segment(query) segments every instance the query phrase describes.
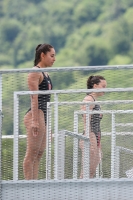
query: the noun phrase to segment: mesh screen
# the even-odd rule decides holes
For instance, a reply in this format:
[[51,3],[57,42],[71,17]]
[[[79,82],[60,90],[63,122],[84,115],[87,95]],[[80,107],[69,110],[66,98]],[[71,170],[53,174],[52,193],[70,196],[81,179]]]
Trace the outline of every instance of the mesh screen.
[[[115,127],[116,137],[114,143],[115,141],[115,156],[114,173],[119,174],[119,178],[123,178],[126,177],[126,170],[130,169],[133,163],[132,162],[132,154],[131,152],[127,152],[128,149],[132,150],[132,143],[133,139],[131,121],[132,123],[132,113],[123,113],[118,114],[118,113],[115,116]],[[111,113],[105,113],[107,114],[103,114],[103,117],[101,122],[102,138],[101,136],[102,156],[102,162],[101,164],[102,168],[100,172],[99,177],[102,175],[103,178],[111,178],[111,152],[112,136],[111,138],[112,130],[112,118]],[[74,105],[68,105],[70,104],[66,105],[59,106],[58,114],[59,116],[58,121],[59,119],[59,130],[67,130],[71,132],[74,132],[74,111],[80,110],[80,106]],[[65,142],[65,154],[64,152],[65,160],[65,170],[64,174],[66,178],[73,178],[73,145],[74,141],[72,136],[67,136],[67,131],[66,131]],[[102,104],[102,110],[107,112],[108,111],[113,111],[113,110],[118,112],[121,111],[121,110],[126,111],[130,109],[131,110],[133,105],[131,104],[133,103],[128,103],[128,105],[124,103],[118,104],[115,105],[115,101],[109,104]],[[77,168],[77,178],[80,178],[81,160],[81,150],[79,146],[78,147],[78,156],[77,161],[78,159]],[[82,135],[83,133],[83,120],[81,115],[79,115],[78,122],[78,134]],[[55,132],[54,125],[54,111],[53,113],[52,130],[53,134]],[[123,147],[123,150],[119,150],[119,158],[117,158],[117,147]],[[117,169],[118,161],[119,159],[119,169]],[[53,145],[54,147],[54,142]]]
[[[13,107],[13,95],[14,91],[28,91],[27,80],[27,72],[23,73],[2,73],[2,112],[4,116],[2,123],[2,176],[2,180],[13,180]],[[63,71],[58,70],[52,71],[48,70],[53,83],[53,90],[68,89],[86,89],[86,82],[88,77],[93,74],[98,74],[104,76],[107,81],[107,88],[126,88],[132,87],[132,80],[132,75],[133,69],[126,69],[115,69],[113,68],[109,70],[107,68],[103,70],[89,70],[89,68],[81,71],[77,70]],[[101,141],[103,155],[102,160],[102,178],[111,178],[111,139],[112,121],[110,113],[105,113],[101,122],[102,137]],[[30,107],[30,95],[19,96],[19,133],[18,166],[18,179],[20,180],[24,179],[23,170],[23,162],[26,150],[26,132],[23,121],[25,114]],[[132,123],[132,113],[127,113],[121,114],[117,113],[115,121],[120,126],[116,126],[116,132],[118,132],[116,139],[116,146],[124,147],[126,149],[133,149],[132,144],[132,125],[124,126],[121,124]],[[74,128],[74,111],[80,110],[80,105],[70,105],[68,104],[59,106],[58,111],[58,131],[65,130],[73,132]],[[64,164],[63,175],[60,176],[65,179],[69,179],[73,178],[73,137],[66,134],[64,144]],[[132,167],[132,154],[122,151],[119,156],[119,178],[126,177],[125,172]],[[56,118],[54,112],[54,106],[52,105],[51,119],[52,133],[53,134],[51,146],[51,178],[53,179],[55,175],[55,136],[55,124]],[[132,100],[133,96],[133,92],[111,92],[106,94],[98,100],[103,101],[111,100],[113,101],[120,100]],[[86,94],[84,93],[59,94],[58,98],[58,102],[65,102],[82,101]],[[132,110],[133,106],[132,101],[131,103],[109,104],[101,104],[102,110]],[[39,170],[39,175],[38,179],[46,179],[46,152],[45,150],[41,160]],[[79,178],[82,163],[81,158],[81,151],[78,146],[77,173],[77,178]],[[79,115],[78,122],[78,132],[81,136],[83,132],[83,123],[81,114]],[[53,93],[51,96],[51,102],[55,101]],[[128,79],[125,79],[125,72],[127,75]]]

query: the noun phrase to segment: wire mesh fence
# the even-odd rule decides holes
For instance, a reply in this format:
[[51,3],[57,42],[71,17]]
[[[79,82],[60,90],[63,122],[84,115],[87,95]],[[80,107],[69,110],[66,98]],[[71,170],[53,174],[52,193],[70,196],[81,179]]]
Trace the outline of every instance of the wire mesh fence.
[[[108,92],[100,99],[101,102],[108,101],[130,101],[127,103],[120,102],[116,104],[115,103],[107,104],[101,104],[102,110],[132,110],[133,106],[132,102],[133,94],[128,88],[132,87],[131,83],[133,67],[132,66],[108,67],[102,67],[91,67],[55,69],[47,69],[53,82],[54,89],[77,90],[86,88],[86,82],[88,77],[92,74],[99,74],[105,77],[109,88],[127,88],[127,91],[119,92],[120,91]],[[14,123],[13,119],[14,105],[14,101],[13,97],[14,91],[28,91],[27,80],[27,74],[32,70],[18,71],[11,71],[9,72],[1,72],[2,80],[2,112],[4,116],[2,123],[2,159],[1,174],[3,180],[13,180],[14,165],[14,161],[13,157],[15,153],[13,146],[13,129]],[[127,149],[132,150],[132,141],[133,137],[132,133],[132,113],[115,113],[115,124],[116,136],[115,147],[119,146],[125,149],[119,152],[119,158],[115,161],[119,160],[119,165],[115,164],[114,167],[114,172],[116,168],[117,176],[120,178],[126,177],[126,171],[132,168],[132,153],[127,151]],[[111,178],[111,172],[112,162],[111,164],[112,140],[111,136],[112,128],[112,117],[110,113],[103,113],[103,118],[101,122],[102,137],[101,141],[102,145],[102,178]],[[30,95],[21,95],[19,98],[19,121],[18,125],[19,131],[18,159],[18,180],[24,180],[23,169],[23,162],[26,150],[26,132],[23,121],[25,114],[30,107]],[[66,130],[69,132],[74,132],[74,112],[81,109],[80,105],[63,104],[58,106],[58,130]],[[63,179],[73,179],[73,138],[69,135],[65,135],[64,146],[64,163],[60,166],[64,165],[64,172]],[[57,127],[55,127],[56,120],[54,106],[51,106],[52,111],[51,118],[51,130],[53,135],[51,145],[51,179],[55,178],[55,148],[55,131]],[[86,94],[86,92],[82,93],[71,93],[58,95],[58,102],[74,102],[78,101],[81,102]],[[38,179],[47,179],[47,173],[46,152],[45,150],[39,168],[39,175]],[[81,150],[78,146],[77,172],[77,178],[80,179],[81,159]],[[82,136],[84,128],[83,125],[82,115],[78,115],[78,134]],[[51,102],[54,102],[54,92],[51,96]],[[129,79],[124,79],[126,73],[128,78]]]
[[[131,121],[133,113],[132,109],[132,105],[133,101],[131,100],[115,100],[113,101],[104,101],[98,102],[102,106],[102,111],[98,111],[103,114],[102,124],[101,122],[102,136],[102,178],[113,178],[117,177],[121,178],[126,177],[126,172],[120,173],[123,162],[120,158],[122,154],[119,154],[119,158],[117,157],[118,155],[116,151],[117,145],[126,149],[132,149],[132,121]],[[63,179],[68,178],[72,179],[75,168],[73,168],[74,162],[73,164],[74,156],[73,152],[74,144],[73,137],[75,122],[76,124],[77,135],[78,134],[82,136],[83,132],[83,126],[82,113],[80,113],[80,109],[82,102],[60,102],[56,114],[54,106],[51,111],[51,115],[49,115],[50,119],[50,125],[48,122],[48,126],[50,126],[49,133],[52,131],[54,137],[51,144],[51,137],[50,142],[51,153],[50,157],[51,161],[50,160],[51,165],[50,167],[51,171],[50,174],[51,174],[50,178],[54,179],[55,178],[63,177]],[[76,178],[79,178],[79,174],[81,169],[81,151],[79,147],[77,157],[78,166],[76,167],[77,173]],[[46,177],[46,164],[44,161],[47,158],[45,157],[42,165],[43,170],[42,175],[40,170],[40,178]],[[56,141],[57,138],[59,138],[59,133],[61,130],[65,131],[64,140]],[[78,121],[75,121],[74,114],[75,112],[79,112],[79,116]],[[56,167],[59,167],[59,163],[63,160],[64,159],[59,172],[59,169],[56,170]],[[59,158],[55,159],[57,156],[62,154],[62,151],[64,155]],[[113,123],[112,117],[115,113],[115,120]],[[50,104],[53,106],[56,104],[55,102]],[[128,155],[127,158],[125,156],[125,162],[127,162]],[[128,169],[131,165],[126,164]],[[64,175],[57,175],[62,172]],[[119,160],[119,170],[117,166]],[[58,131],[56,125],[58,124]],[[58,132],[58,135],[56,135],[56,131]],[[21,93],[24,95],[22,91]],[[125,155],[127,154],[125,151]],[[125,88],[124,91],[125,94]],[[60,134],[63,135],[63,133]]]

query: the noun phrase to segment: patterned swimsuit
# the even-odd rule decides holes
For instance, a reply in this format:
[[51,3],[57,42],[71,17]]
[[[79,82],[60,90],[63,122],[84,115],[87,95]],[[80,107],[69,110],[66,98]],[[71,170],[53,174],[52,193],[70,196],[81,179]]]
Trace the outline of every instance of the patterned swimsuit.
[[[101,115],[103,114],[93,114],[92,113],[90,122],[91,132],[93,132],[95,134],[97,141],[97,146],[100,146],[101,135],[100,122],[103,116]],[[94,107],[93,110],[94,111],[102,110],[100,108],[100,105],[96,104],[95,105]],[[89,97],[90,95],[93,99],[95,102],[95,100],[93,96],[89,94]]]
[[[51,95],[49,94],[39,94],[38,97],[38,109],[41,109],[43,111],[45,120],[45,125],[47,122],[47,102],[50,102],[50,99]],[[49,76],[48,77],[43,73],[45,72],[42,72],[43,76],[44,77],[42,82],[41,82],[39,86],[39,90],[43,91],[46,90],[52,90],[52,84],[51,80]],[[31,108],[27,111],[27,112],[31,110]],[[39,68],[38,65],[37,67]]]

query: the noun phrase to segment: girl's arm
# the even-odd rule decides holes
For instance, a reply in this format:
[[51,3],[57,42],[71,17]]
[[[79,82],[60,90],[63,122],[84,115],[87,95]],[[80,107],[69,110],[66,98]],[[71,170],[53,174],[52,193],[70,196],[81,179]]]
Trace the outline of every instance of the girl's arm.
[[[36,94],[32,95],[31,96],[31,103],[32,119],[32,124],[31,124],[33,131],[33,135],[36,136],[37,136],[38,132],[39,125],[38,120],[38,95]],[[28,76],[28,84],[30,91],[38,91],[39,82],[40,78],[40,73],[39,73],[31,72],[33,73],[29,73]]]
[[[84,98],[83,102],[93,102],[93,100],[91,96],[88,96]],[[83,114],[83,120],[84,126],[84,130],[86,130],[86,114]],[[84,111],[86,111],[86,105],[84,105],[80,108]],[[89,110],[92,110],[94,106],[93,104],[91,105],[89,105]],[[89,116],[89,120],[88,124],[90,122],[91,116],[90,114]]]

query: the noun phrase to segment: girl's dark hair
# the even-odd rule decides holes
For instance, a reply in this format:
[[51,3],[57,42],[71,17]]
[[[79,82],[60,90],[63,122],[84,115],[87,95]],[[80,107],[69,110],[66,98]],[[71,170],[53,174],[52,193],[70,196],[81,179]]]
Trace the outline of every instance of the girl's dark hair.
[[50,52],[51,48],[53,48],[53,46],[49,44],[40,44],[36,47],[35,52],[36,50],[35,55],[34,66],[35,66],[41,61],[40,58],[41,60],[40,56],[42,52],[45,54],[48,52]]
[[97,85],[99,84],[101,80],[105,80],[106,79],[102,76],[98,75],[94,76],[90,76],[87,81],[87,89],[93,89],[94,84],[98,84]]

